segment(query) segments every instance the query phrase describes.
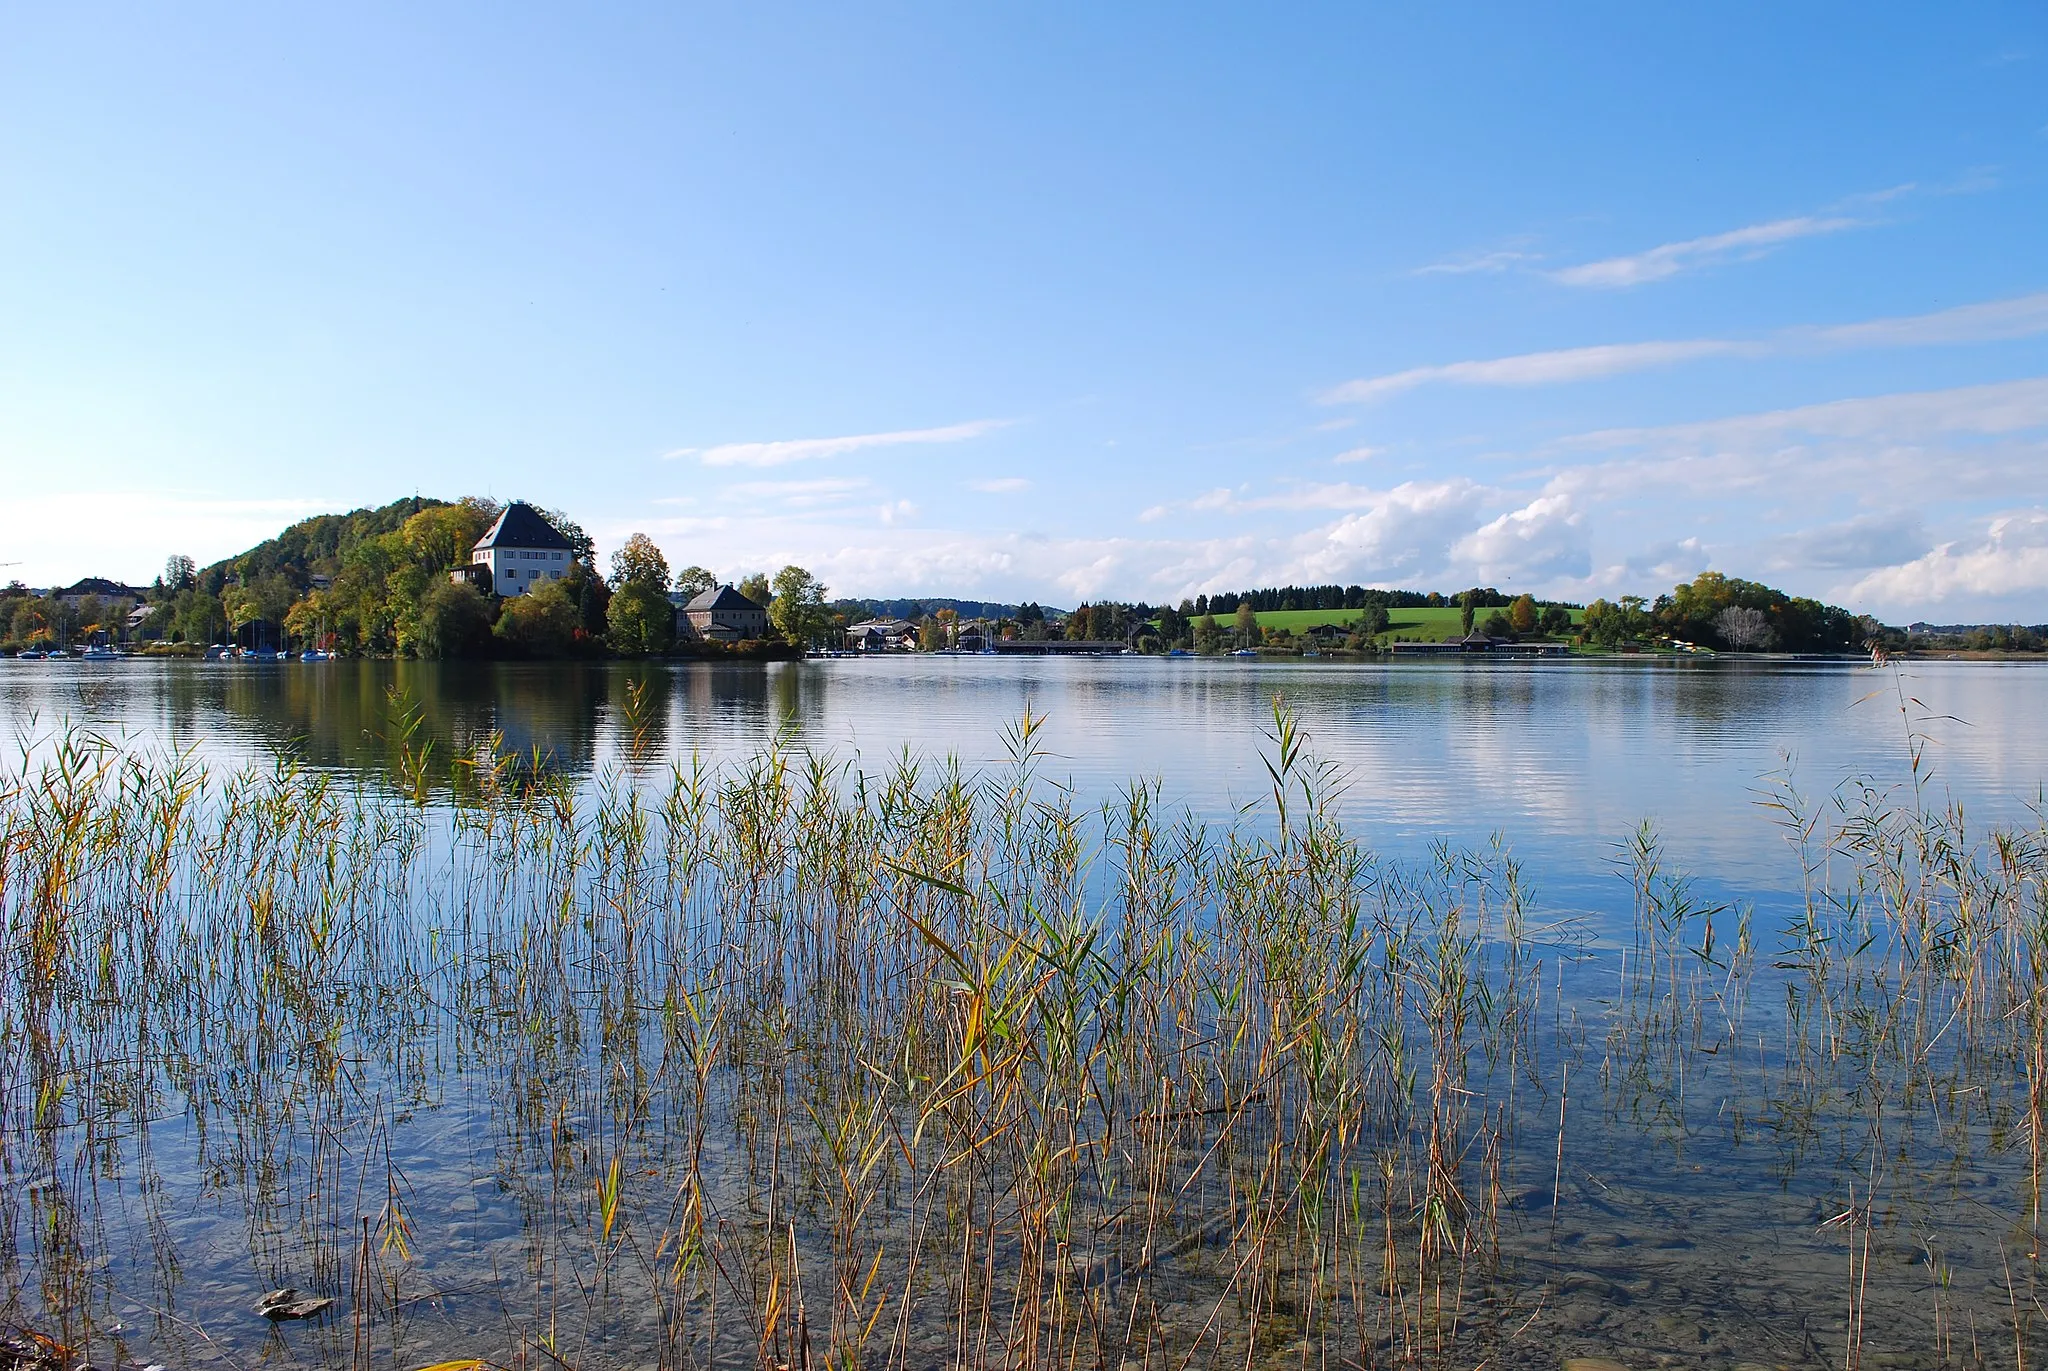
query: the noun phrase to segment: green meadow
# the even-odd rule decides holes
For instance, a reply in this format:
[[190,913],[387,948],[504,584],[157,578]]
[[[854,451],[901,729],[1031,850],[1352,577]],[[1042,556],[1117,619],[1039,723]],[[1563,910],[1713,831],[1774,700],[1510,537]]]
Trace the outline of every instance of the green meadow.
[[[1439,608],[1403,608],[1390,611],[1389,628],[1383,638],[1396,637],[1411,641],[1438,641],[1458,636],[1462,631],[1461,609],[1451,606]],[[1269,611],[1259,613],[1256,618],[1263,629],[1281,628],[1295,634],[1322,624],[1349,625],[1359,617],[1361,610],[1326,609]],[[1493,609],[1480,609],[1475,616],[1475,625],[1482,624]],[[1218,624],[1228,630],[1232,616],[1218,614]],[[1571,614],[1575,624],[1583,620],[1583,612],[1575,609]]]

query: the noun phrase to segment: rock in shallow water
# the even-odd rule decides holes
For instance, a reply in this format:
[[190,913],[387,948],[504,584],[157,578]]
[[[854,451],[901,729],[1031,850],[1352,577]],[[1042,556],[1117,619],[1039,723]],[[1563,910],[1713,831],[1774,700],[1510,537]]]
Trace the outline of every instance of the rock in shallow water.
[[1578,1356],[1564,1359],[1562,1371],[1629,1371],[1624,1363],[1612,1358],[1603,1356]]
[[333,1306],[334,1300],[323,1297],[300,1298],[297,1289],[287,1287],[268,1292],[259,1299],[254,1312],[273,1321],[300,1320],[315,1317]]

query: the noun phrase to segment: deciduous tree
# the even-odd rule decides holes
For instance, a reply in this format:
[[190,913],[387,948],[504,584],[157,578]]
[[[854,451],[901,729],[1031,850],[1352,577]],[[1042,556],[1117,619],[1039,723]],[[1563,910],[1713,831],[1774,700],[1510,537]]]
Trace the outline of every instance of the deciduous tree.
[[572,646],[577,625],[577,612],[561,582],[546,581],[529,593],[510,598],[503,604],[494,632],[499,639],[524,655],[541,658],[558,657],[566,654]]
[[703,566],[692,565],[676,573],[673,587],[679,592],[692,597],[717,587],[719,583],[715,575]]
[[1739,650],[1766,650],[1775,643],[1776,635],[1768,616],[1761,610],[1733,605],[1721,610],[1712,621],[1717,634],[1727,646]]
[[636,532],[611,556],[612,586],[619,590],[630,584],[648,587],[659,593],[667,590],[670,579],[669,566],[659,547],[646,534]]
[[484,596],[471,583],[443,580],[431,589],[424,598],[420,618],[419,655],[429,659],[446,660],[474,655],[491,637],[490,607]]
[[675,610],[665,590],[667,578],[665,566],[660,582],[653,585],[642,579],[626,579],[612,594],[608,609],[608,637],[615,650],[645,655],[665,651],[673,642]]
[[770,609],[770,620],[788,642],[808,647],[824,639],[832,617],[827,605],[827,587],[805,568],[788,564],[776,574],[773,583],[774,596]]

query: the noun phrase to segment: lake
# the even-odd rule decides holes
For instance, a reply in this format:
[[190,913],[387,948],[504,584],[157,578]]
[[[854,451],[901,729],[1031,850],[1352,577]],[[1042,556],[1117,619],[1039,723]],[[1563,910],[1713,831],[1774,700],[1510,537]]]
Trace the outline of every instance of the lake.
[[0,663],[0,718],[13,743],[0,791],[0,1294],[12,1371],[88,1365],[649,1368],[1517,1365],[1989,1366],[2048,1354],[2038,1227],[2048,1101],[2048,844],[2036,811],[2048,765],[2042,670],[2007,664],[1664,661],[1335,664],[919,657],[763,666]]
[[1044,717],[1045,776],[1070,781],[1087,804],[1113,800],[1132,779],[1158,780],[1165,802],[1222,822],[1271,791],[1262,763],[1276,694],[1295,711],[1315,753],[1336,764],[1344,819],[1375,849],[1416,855],[1438,840],[1474,846],[1502,834],[1552,898],[1594,912],[1625,895],[1612,878],[1613,849],[1645,818],[1656,824],[1674,863],[1737,891],[1767,897],[1796,889],[1799,874],[1760,795],[1782,774],[1816,800],[1862,777],[1890,787],[1910,780],[1908,727],[1922,735],[1933,796],[1952,796],[1978,822],[2025,823],[2048,778],[2048,673],[2028,664],[1916,661],[1895,671],[1862,664],[1632,659],[1362,666],[1143,658],[917,658],[828,660],[766,666],[350,663],[0,663],[0,729],[47,738],[66,723],[240,765],[291,750],[316,767],[382,775],[392,687],[415,697],[443,757],[470,753],[494,729],[513,753],[540,749],[568,773],[589,779],[624,758],[626,684],[648,682],[649,755],[656,760],[744,758],[777,740],[879,769],[904,751],[981,768],[1002,758],[1004,732],[1029,710]]

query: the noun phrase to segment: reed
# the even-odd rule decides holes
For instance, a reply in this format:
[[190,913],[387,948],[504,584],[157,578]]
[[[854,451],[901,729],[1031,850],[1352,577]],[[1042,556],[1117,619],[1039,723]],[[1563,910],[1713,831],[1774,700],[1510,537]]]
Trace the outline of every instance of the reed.
[[[1344,786],[1277,700],[1266,752],[1270,796],[1222,829],[1168,808],[1144,781],[1094,810],[1045,775],[1039,718],[1024,717],[987,773],[907,755],[876,772],[777,742],[738,766],[657,765],[643,690],[627,686],[618,769],[580,785],[493,739],[437,757],[407,699],[393,697],[384,779],[317,774],[291,760],[228,773],[67,733],[0,780],[0,1168],[0,1317],[95,1362],[267,1356],[245,1307],[271,1284],[338,1296],[343,1315],[290,1334],[295,1357],[333,1365],[904,1367],[1466,1366],[1575,1350],[1859,1364],[1879,1350],[1941,1364],[2036,1356],[2048,850],[2042,831],[1972,836],[1960,813],[1932,806],[1917,751],[1906,788],[1851,787],[1811,804],[1784,777],[1771,793],[1802,890],[1777,930],[1670,870],[1648,826],[1618,850],[1630,916],[1618,939],[1566,922],[1532,923],[1533,893],[1506,843],[1384,862],[1341,822]],[[1762,1227],[1792,1235],[1770,1275],[1744,1284],[1719,1250]]]

